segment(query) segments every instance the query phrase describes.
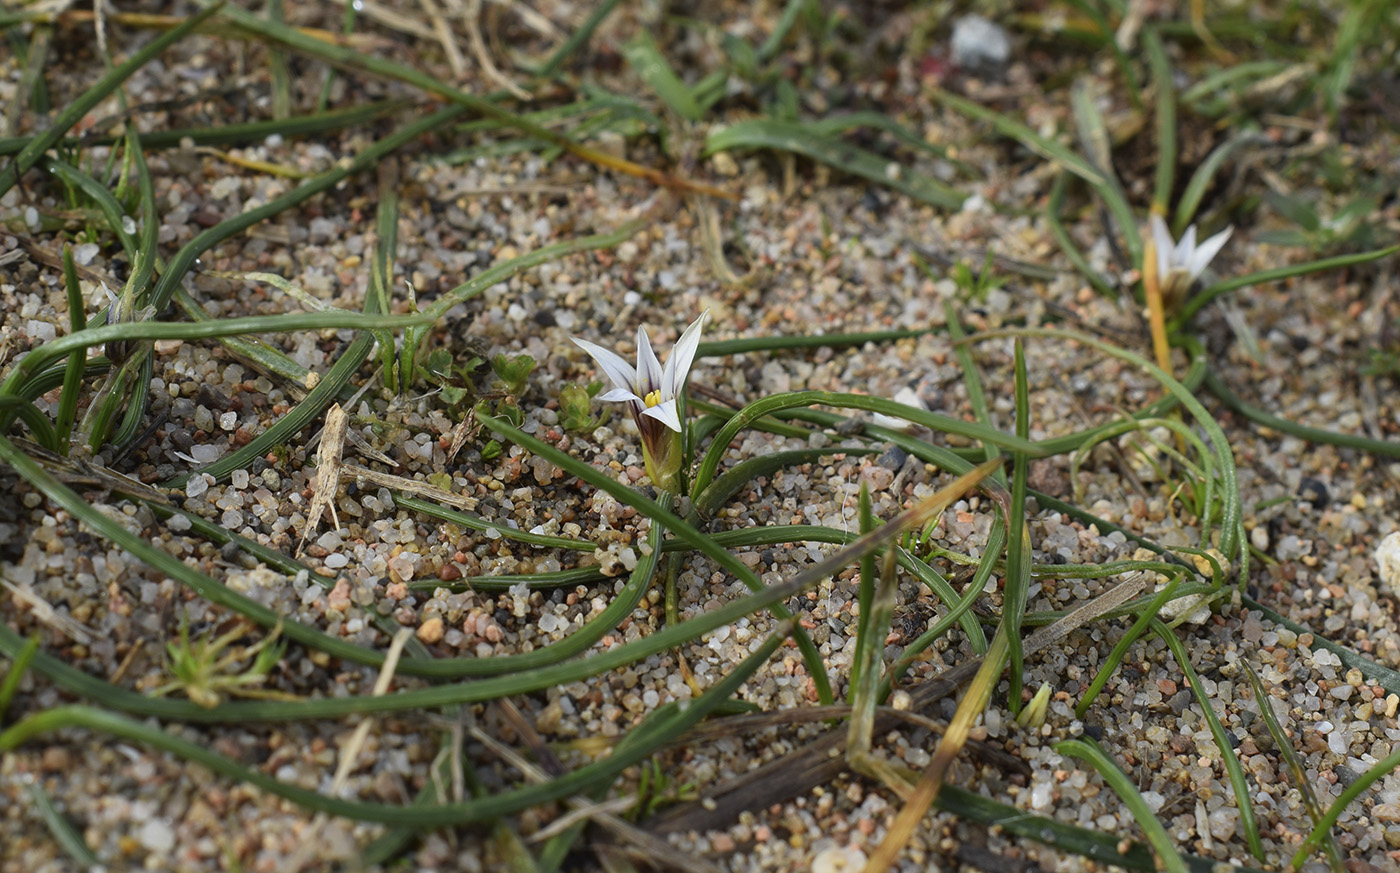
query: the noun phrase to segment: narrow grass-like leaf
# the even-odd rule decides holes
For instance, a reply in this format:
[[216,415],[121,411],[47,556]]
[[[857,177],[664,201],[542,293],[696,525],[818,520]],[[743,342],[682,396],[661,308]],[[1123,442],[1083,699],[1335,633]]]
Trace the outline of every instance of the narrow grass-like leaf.
[[108,226],[122,246],[130,263],[135,263],[140,250],[136,238],[124,228],[125,210],[105,185],[61,160],[46,156],[40,163],[43,168],[66,183],[78,189],[93,201],[107,221]]
[[135,372],[131,393],[122,411],[120,422],[111,437],[111,442],[118,452],[124,450],[138,435],[146,412],[150,385],[154,371],[154,364],[151,354],[148,352],[141,355],[134,368]]
[[1308,857],[1329,834],[1342,813],[1350,804],[1373,784],[1400,769],[1400,749],[1396,749],[1350,784],[1333,800],[1321,820],[1317,821],[1290,861],[1290,869],[1299,870]]
[[767,351],[775,351],[793,349],[841,348],[885,342],[943,332],[941,328],[935,327],[831,334],[776,335],[701,342],[697,349],[697,358],[717,357]]
[[34,405],[33,401],[23,397],[0,395],[0,417],[12,423],[14,417],[18,417],[29,430],[33,439],[41,445],[52,450],[57,450],[57,436],[47,417]]
[[[86,367],[86,349],[76,349],[70,353],[64,377],[54,429],[54,441],[53,450],[65,456],[69,453],[72,431]],[[69,312],[69,335],[80,333],[87,328],[85,305],[73,258],[71,245],[65,245],[63,251],[64,278]]]
[[[1031,814],[1020,808],[1002,804],[954,784],[945,784],[934,802],[936,806],[963,819],[1002,828],[1008,833],[1040,842],[1103,864],[1151,873],[1157,870],[1156,860],[1152,851],[1144,844],[1125,839],[1120,835],[1093,831],[1065,823],[1053,818]],[[1184,860],[1192,873],[1217,873],[1219,866],[1216,860],[1185,855]],[[1250,868],[1231,866],[1231,870],[1240,873],[1260,873]]]
[[250,333],[275,333],[334,328],[398,330],[424,322],[423,316],[401,316],[336,312],[298,313],[273,316],[250,316],[217,320],[198,324],[153,322],[131,322],[89,327],[80,333],[61,337],[34,349],[16,364],[0,387],[0,394],[26,396],[25,384],[48,364],[66,357],[75,350],[83,350],[115,340],[199,339]]
[[1215,396],[1229,408],[1259,425],[1315,443],[1336,445],[1388,457],[1400,458],[1400,442],[1378,440],[1362,435],[1345,433],[1304,425],[1282,418],[1246,402],[1225,385],[1219,377],[1212,373],[1207,373],[1205,385]]
[[966,196],[928,175],[920,173],[887,158],[829,135],[824,135],[807,123],[770,119],[748,119],[715,129],[707,136],[702,155],[738,149],[770,149],[803,155],[842,171],[894,189],[918,201],[947,210],[955,210],[961,207]]
[[1349,4],[1336,33],[1336,43],[1326,71],[1321,77],[1320,88],[1326,110],[1334,126],[1343,105],[1345,94],[1354,73],[1358,52],[1368,29],[1374,31],[1370,23],[1375,13],[1393,14],[1393,10],[1388,3],[1382,3],[1375,0],[1362,0]]
[[1212,150],[1192,174],[1178,202],[1172,225],[1173,234],[1179,239],[1192,221],[1209,185],[1213,182],[1220,169],[1235,151],[1243,147],[1267,143],[1267,139],[1255,129],[1246,129]]
[[57,144],[69,130],[132,75],[172,45],[181,40],[212,15],[220,11],[223,4],[220,0],[181,22],[178,26],[156,37],[72,101],[43,131],[33,136],[9,164],[0,171],[0,195],[8,192],[23,174],[40,160],[45,151]]
[[[1086,80],[1079,80],[1071,90],[1071,105],[1080,143],[1086,159],[1103,177],[1105,186],[1112,191],[1114,202],[1128,203],[1113,164],[1113,141],[1105,121]],[[1130,258],[1133,251],[1130,245]]]
[[[1308,814],[1315,824],[1323,818],[1325,813],[1317,797],[1302,761],[1293,745],[1292,739],[1279,722],[1267,690],[1248,658],[1242,658],[1241,662],[1247,672],[1257,707],[1276,748],[1288,767],[1293,786],[1299,791]],[[1332,873],[1347,873],[1339,848],[1329,831],[1322,843]]]
[[1163,606],[1172,599],[1181,580],[1182,568],[1176,568],[1173,577],[1154,597],[1150,604],[1143,610],[1134,623],[1118,640],[1075,707],[1075,718],[1083,719],[1089,707],[1112,675],[1118,668],[1130,647],[1147,629],[1153,619],[1157,618]]
[[800,391],[772,395],[750,404],[734,415],[716,435],[704,457],[695,478],[695,489],[702,493],[714,478],[721,457],[736,434],[754,421],[775,411],[818,404],[841,408],[861,409],[907,420],[938,431],[957,434],[1004,448],[1024,452],[1033,458],[1042,454],[1035,444],[1023,438],[1009,435],[987,426],[916,408],[881,398],[827,391]]
[[88,847],[80,831],[56,807],[39,781],[27,782],[26,787],[36,810],[59,847],[83,870],[103,870],[108,869]]
[[[267,55],[271,86],[271,108],[274,119],[281,120],[291,116],[290,76],[288,69],[288,60],[285,52],[274,48],[269,48]],[[285,24],[284,5],[283,0],[268,0],[266,11],[269,20],[279,24]]]
[[1345,667],[1359,669],[1364,677],[1375,681],[1390,693],[1400,695],[1400,672],[1365,657],[1351,649],[1336,643],[1323,634],[1316,634],[1310,628],[1293,621],[1247,595],[1243,597],[1244,606],[1252,610],[1260,610],[1266,619],[1299,635],[1307,634],[1313,637],[1312,648],[1323,647],[1337,655]]
[[[216,146],[243,145],[261,142],[274,133],[288,139],[323,134],[374,121],[386,115],[414,106],[416,101],[403,98],[392,98],[330,111],[315,115],[305,115],[279,120],[269,120],[229,124],[215,127],[183,128],[148,131],[141,134],[144,145],[152,150],[176,147],[187,139],[197,146]],[[114,145],[125,138],[125,134],[102,134],[90,133],[80,137],[65,137],[54,145],[64,148],[77,148],[100,145]],[[0,138],[0,156],[18,154],[30,141],[30,137]]]
[[1190,298],[1183,306],[1168,327],[1173,331],[1180,330],[1201,309],[1219,297],[1237,289],[1365,263],[1389,257],[1400,251],[1400,244],[1382,249],[1316,260],[1257,272],[1216,283]]
[[634,38],[622,46],[622,53],[635,74],[677,115],[689,121],[696,122],[701,120],[703,113],[692,91],[684,84],[665,58],[648,30],[642,29]]
[[[1002,611],[1002,628],[1005,633],[1009,672],[1008,708],[1013,715],[1020,715],[1024,665],[1021,635],[1023,618],[1030,585],[1031,545],[1025,522],[1025,507],[1029,459],[1023,452],[1013,452],[1012,457],[1013,466],[1011,506],[1008,521],[1008,540]],[[1017,437],[1029,438],[1029,391],[1023,343],[1018,337],[1013,346],[1015,425]]]
[[449,582],[438,579],[422,579],[407,583],[410,590],[426,590],[431,591],[442,588],[452,591],[484,591],[501,592],[522,584],[531,589],[542,589],[571,588],[596,584],[606,578],[597,565],[585,565],[573,569],[529,574],[474,576],[465,576]]
[[812,0],[787,0],[778,22],[771,33],[755,51],[756,58],[760,61],[766,61],[774,57],[797,21],[804,8],[808,7]]
[[1082,178],[1097,190],[1103,189],[1106,181],[1100,173],[1081,157],[1058,142],[1042,136],[1022,123],[982,106],[975,102],[939,88],[930,90],[930,97],[970,117],[989,123],[1001,134],[1017,141],[1030,150],[1059,165],[1064,169]]
[[835,136],[857,128],[873,128],[892,134],[902,145],[947,160],[961,171],[971,176],[977,174],[976,169],[966,163],[948,157],[948,150],[929,141],[887,115],[872,111],[857,111],[848,113],[829,116],[802,122],[807,129],[824,136]]
[[[884,648],[884,632],[879,633],[881,638],[877,648],[872,644],[870,631],[876,579],[875,554],[863,556],[860,561],[857,582],[857,596],[856,651],[851,663],[849,682],[848,702],[854,703],[865,669],[876,670],[878,665],[878,655]],[[868,486],[862,481],[858,498],[858,517],[860,534],[864,535],[874,529],[875,523]],[[869,701],[872,718],[875,697],[871,695]],[[875,680],[871,679],[869,685],[873,689]]]
[[1071,263],[1097,293],[1104,297],[1112,299],[1116,294],[1104,277],[1094,270],[1073,240],[1064,226],[1060,217],[1062,210],[1069,172],[1065,171],[1057,175],[1052,185],[1044,214],[1052,234],[1062,250]]
[[502,537],[536,546],[565,549],[589,553],[597,549],[597,544],[590,541],[551,535],[537,534],[511,527],[506,524],[490,521],[439,505],[431,501],[407,496],[394,495],[395,504],[422,514],[476,531],[493,531]]
[[[727,548],[746,548],[765,545],[812,542],[851,545],[858,539],[852,532],[824,526],[808,525],[787,525],[722,531],[710,535],[716,543]],[[971,604],[962,605],[967,598],[966,592],[960,597],[947,580],[931,566],[907,549],[901,548],[894,550],[898,566],[916,577],[945,604],[953,605],[952,621],[959,621],[973,649],[979,655],[986,651],[987,643],[977,618],[964,612]],[[995,558],[1004,542],[1004,526],[999,515],[994,524],[983,559],[987,575],[982,575],[983,585],[995,564]],[[666,544],[666,551],[682,549],[682,544],[673,540]]]
[[[757,592],[654,634],[583,659],[512,675],[366,698],[334,698],[299,701],[237,701],[206,709],[189,701],[142,696],[90,676],[47,654],[36,654],[34,669],[64,689],[134,714],[199,722],[272,720],[280,721],[480,702],[505,695],[527,693],[584,679],[672,648],[764,608],[778,608],[783,601],[832,576],[863,555],[896,540],[907,530],[925,523],[951,501],[985,479],[992,468],[990,464],[976,468],[844,550],[809,567],[780,584],[759,587]],[[0,456],[44,494],[104,536],[218,604],[230,606],[252,620],[273,627],[282,619],[271,611],[189,569],[183,563],[133,535],[88,505],[0,436]],[[634,505],[646,504],[650,515],[742,577],[749,570],[685,522],[594,470],[506,425],[491,420],[489,426],[544,457],[579,469],[580,477],[607,492],[617,491]],[[383,654],[319,634],[296,623],[282,620],[283,633],[315,643],[330,655],[374,666],[383,663]],[[399,673],[447,678],[472,669],[476,658],[450,658],[424,662],[420,659],[401,659]],[[16,654],[25,643],[12,630],[0,623],[0,651]]]
[[1156,817],[1131,780],[1113,761],[1103,747],[1091,738],[1065,740],[1055,744],[1054,748],[1056,752],[1089,762],[1129,810],[1155,851],[1163,869],[1171,873],[1187,873],[1187,866],[1176,849],[1162,824]]
[[[377,166],[376,191],[378,195],[376,214],[376,242],[370,261],[370,274],[364,307],[366,311],[393,312],[393,265],[397,254],[400,174],[398,162],[388,157]],[[385,388],[397,393],[403,393],[407,388],[403,375],[404,367],[392,336],[383,332],[374,332],[381,358],[380,379]],[[405,336],[403,351],[405,356],[412,357],[414,353]],[[416,302],[410,295],[410,308],[417,311]]]
[[1091,0],[1070,0],[1070,5],[1078,9],[1093,22],[1102,38],[1101,43],[1109,49],[1127,87],[1129,97],[1134,108],[1140,111],[1143,107],[1141,92],[1141,83],[1134,66],[1113,36],[1114,31],[1097,5]]
[[[257,336],[237,335],[216,338],[218,342],[231,354],[259,371],[299,387],[304,387],[310,370],[294,361],[283,352]],[[199,323],[217,320],[183,286],[175,289],[174,302],[191,322]]]
[[12,662],[0,682],[0,722],[4,719],[5,714],[26,672],[39,649],[40,637],[36,632],[26,639],[18,650],[12,653]]
[[1154,185],[1153,211],[1162,216],[1168,215],[1174,181],[1177,158],[1177,142],[1176,94],[1172,76],[1172,71],[1159,32],[1149,25],[1142,33],[1142,40],[1152,75],[1156,101],[1157,160]]
[[619,0],[604,0],[590,11],[588,16],[535,72],[538,77],[546,79],[553,77],[567,60],[591,39],[592,35],[603,21],[618,5]]
[[1208,725],[1221,756],[1234,794],[1241,827],[1252,854],[1259,860],[1264,860],[1264,852],[1253,810],[1247,779],[1226,733],[1190,661],[1190,656],[1174,631],[1155,619],[1151,623],[1151,628],[1168,646],[1181,669],[1186,680]]
[[[987,404],[979,371],[968,344],[960,342],[966,335],[951,301],[944,301],[944,310],[949,336],[955,343],[954,349],[963,373],[963,384],[967,393],[969,405],[976,420],[989,427],[994,427]],[[984,460],[991,460],[1000,457],[1000,451],[995,444],[984,443]],[[933,278],[932,272],[922,260],[918,259],[919,265],[929,277]],[[999,469],[995,477],[1005,485],[1005,472]]]
[[19,33],[13,32],[12,44],[23,50],[16,55],[23,68],[5,111],[6,121],[4,135],[11,136],[18,132],[26,103],[39,117],[48,114],[48,92],[43,73],[50,50],[54,28],[51,23],[38,23],[32,28],[27,45],[22,45],[22,38]]
[[1288,61],[1274,59],[1265,60],[1245,61],[1218,69],[1202,76],[1181,93],[1180,102],[1187,105],[1201,104],[1215,92],[1239,87],[1248,80],[1260,80],[1272,77],[1291,66]]

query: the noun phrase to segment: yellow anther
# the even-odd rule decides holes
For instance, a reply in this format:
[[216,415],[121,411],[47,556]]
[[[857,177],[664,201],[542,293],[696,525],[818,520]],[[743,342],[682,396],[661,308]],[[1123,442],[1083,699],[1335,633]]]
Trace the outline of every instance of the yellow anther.
[[645,395],[644,400],[645,405],[649,408],[658,406],[661,402],[661,389],[656,389]]

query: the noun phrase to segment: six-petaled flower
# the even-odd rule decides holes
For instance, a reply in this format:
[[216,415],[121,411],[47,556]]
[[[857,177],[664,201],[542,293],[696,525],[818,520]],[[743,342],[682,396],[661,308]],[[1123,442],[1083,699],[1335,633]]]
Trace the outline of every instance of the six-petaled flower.
[[656,486],[675,492],[680,490],[683,443],[679,404],[700,339],[701,329],[707,313],[703,313],[684,331],[662,367],[644,330],[639,327],[637,334],[637,363],[635,368],[617,354],[594,343],[574,337],[573,341],[591,356],[612,383],[613,388],[601,396],[601,400],[626,403],[642,437],[643,453],[648,473]]

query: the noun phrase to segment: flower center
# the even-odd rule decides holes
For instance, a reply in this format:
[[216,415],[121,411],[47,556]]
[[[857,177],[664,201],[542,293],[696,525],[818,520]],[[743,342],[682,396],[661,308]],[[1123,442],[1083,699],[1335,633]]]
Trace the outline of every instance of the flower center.
[[660,405],[661,401],[661,389],[656,389],[645,395],[644,400],[645,405],[650,408]]

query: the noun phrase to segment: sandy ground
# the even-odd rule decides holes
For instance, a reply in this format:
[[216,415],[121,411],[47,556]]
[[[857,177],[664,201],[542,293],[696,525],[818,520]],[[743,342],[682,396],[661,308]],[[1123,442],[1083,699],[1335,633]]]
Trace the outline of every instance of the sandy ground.
[[[900,54],[902,26],[919,17],[902,11],[867,36],[881,74],[848,80],[849,62],[822,67],[823,90],[803,96],[804,115],[875,109],[955,152],[959,163],[864,140],[973,197],[951,214],[814,163],[750,151],[697,160],[706,125],[673,124],[668,159],[654,137],[602,136],[605,151],[715,185],[736,198],[679,197],[574,157],[480,148],[480,132],[444,129],[397,154],[396,309],[410,281],[422,303],[521,253],[652,216],[641,232],[611,250],[569,255],[512,276],[445,314],[428,340],[455,360],[527,353],[538,363],[517,400],[525,430],[622,481],[646,489],[637,432],[618,405],[598,427],[564,428],[560,390],[602,376],[569,337],[584,337],[631,357],[639,324],[662,351],[703,311],[707,340],[921,328],[934,333],[867,345],[701,357],[692,373],[693,397],[739,403],[805,388],[917,400],[935,412],[972,417],[967,380],[947,331],[947,304],[969,334],[1008,325],[1072,329],[1151,357],[1145,317],[1125,295],[1134,278],[1077,188],[1066,221],[1075,240],[1120,296],[1097,295],[1060,254],[1041,212],[1056,171],[1041,159],[933,102],[935,81],[1051,132],[1071,126],[1067,98],[1035,99],[1039,81],[1072,68],[1105,94],[1104,71],[1019,39],[1009,65],[980,79],[944,68],[937,39],[924,56]],[[1138,641],[1082,721],[1072,708],[1131,620],[1098,621],[1027,661],[1026,690],[1053,690],[1044,726],[1023,730],[1006,711],[1004,681],[976,735],[984,750],[953,767],[952,782],[1031,813],[1138,840],[1132,816],[1091,769],[1054,751],[1057,740],[1091,734],[1117,758],[1182,852],[1278,868],[1311,826],[1301,795],[1258,713],[1241,661],[1254,664],[1324,806],[1392,751],[1400,686],[1342,663],[1323,638],[1400,669],[1396,592],[1378,574],[1377,546],[1400,525],[1397,464],[1356,450],[1313,444],[1247,422],[1198,390],[1232,446],[1253,559],[1247,594],[1304,632],[1232,602],[1177,629],[1247,776],[1265,860],[1250,859],[1219,750],[1181,670],[1161,640]],[[481,434],[450,455],[465,409],[426,383],[392,397],[369,364],[359,369],[346,462],[447,490],[477,518],[599,544],[592,556],[528,545],[407,510],[379,480],[346,478],[336,503],[339,520],[307,533],[315,427],[226,481],[193,480],[174,493],[184,509],[291,555],[305,534],[307,575],[279,573],[89,482],[73,486],[139,536],[284,615],[355,643],[387,648],[381,614],[438,656],[503,657],[559,642],[609,603],[646,549],[647,519],[513,445],[497,455]],[[0,872],[78,869],[43,822],[29,786],[39,784],[108,870],[314,870],[356,861],[382,828],[330,818],[102,731],[68,730],[43,735],[0,758]],[[569,768],[587,763],[657,708],[693,695],[671,650],[608,673],[511,699],[521,722],[496,704],[376,717],[345,780],[333,780],[358,719],[161,727],[274,778],[349,799],[400,804],[428,785],[440,750],[460,742],[487,792],[519,784],[521,775],[471,729],[518,748],[542,737]],[[225,629],[228,615],[106,542],[6,470],[0,506],[4,624],[71,666],[131,690],[151,692],[167,682],[166,647],[186,620],[196,634]],[[1357,377],[1367,350],[1395,340],[1394,261],[1240,290],[1196,317],[1211,372],[1249,402],[1314,427],[1396,440],[1395,377]],[[367,293],[381,190],[370,172],[207,251],[187,286],[213,317],[301,311],[301,303],[269,284],[211,276],[211,271],[274,271],[324,304],[359,310]],[[252,440],[305,395],[304,386],[260,372],[213,341],[157,343],[147,432],[131,451],[87,461],[156,486]],[[811,425],[800,436],[743,431],[725,454],[724,467],[780,450],[816,449],[823,455],[753,480],[703,522],[709,532],[805,524],[852,532],[862,483],[882,520],[949,481],[947,474],[882,441]],[[667,839],[678,856],[726,870],[857,870],[902,804],[891,790],[844,771],[812,790]],[[321,172],[410,117],[398,118],[336,134],[238,144],[226,154],[185,146],[150,153],[165,258],[204,230],[295,185],[248,162]],[[1032,486],[1163,546],[1208,547],[1189,501],[1163,473],[1171,436],[1163,431],[1033,463]],[[199,35],[130,80],[143,132],[264,119],[270,111],[265,50],[256,45]],[[47,261],[74,232],[42,226],[37,214],[77,223],[54,180],[36,172],[0,200],[0,252],[25,252],[0,268],[0,364],[68,331],[62,273]],[[1146,371],[1064,340],[1028,340],[1032,440],[1070,433],[1144,407],[1163,392]],[[672,803],[696,800],[736,776],[818,740],[827,725],[791,723],[699,735],[659,757]],[[1089,862],[944,813],[930,813],[899,868],[1071,869]],[[1212,271],[1225,278],[1305,260],[1304,251],[1260,244],[1258,216],[1230,212],[1232,191],[1260,189],[1311,141],[1282,122],[1205,204],[1214,221],[1238,225]],[[1385,775],[1340,816],[1335,838],[1350,871],[1400,869],[1400,776]],[[1031,501],[1027,522],[1037,563],[1079,565],[1134,558],[1136,542]],[[793,600],[843,701],[854,643],[853,570]],[[412,869],[503,870],[511,840],[480,827],[435,829],[401,851]],[[289,646],[268,685],[296,697],[370,693],[377,672]],[[775,625],[760,613],[681,648],[698,688],[713,686]],[[784,647],[737,694],[768,712],[811,705],[817,691],[796,649]],[[411,63],[478,91],[489,87],[478,71],[457,76],[429,35],[402,29],[423,15],[414,8],[397,25],[371,24],[372,54]],[[704,615],[747,591],[710,560],[690,555],[677,570],[680,617]],[[1000,336],[971,343],[995,427],[1013,429],[1011,341]],[[91,26],[56,30],[52,102],[59,106],[92,81]],[[950,507],[932,543],[959,555],[981,555],[993,516],[985,496]],[[76,251],[91,314],[130,269],[109,233]],[[886,661],[948,609],[915,579],[902,578]],[[735,550],[768,585],[795,575],[835,548],[807,541]],[[355,334],[325,329],[270,338],[300,366],[324,374]],[[461,580],[599,564],[607,577],[554,589],[493,591]],[[1118,583],[1045,573],[1037,577],[1029,611],[1073,609]],[[928,762],[938,730],[903,724],[875,738],[880,753],[917,770]],[[659,585],[591,653],[647,636],[666,625]],[[1340,145],[1361,173],[1394,174],[1395,131]],[[74,698],[32,672],[5,716],[8,724]],[[612,50],[588,54],[579,74],[626,94],[640,92]],[[909,674],[913,686],[974,655],[956,630]],[[582,840],[564,869],[599,869],[627,839],[598,829]],[[980,269],[990,246],[1004,284],[977,299],[953,282],[950,263]],[[1125,188],[1135,205],[1150,200],[1151,170],[1136,139],[1123,149]],[[403,85],[340,76],[332,104],[415,93]],[[1183,161],[1193,167],[1222,135],[1184,113]],[[295,106],[310,105],[326,74],[323,64],[293,60]],[[714,64],[713,43],[684,37],[667,48],[675,64]],[[507,818],[507,830],[527,838],[561,813],[552,805]],[[600,45],[618,44],[646,23],[627,11],[605,24]],[[712,110],[716,123],[751,113],[751,90]],[[111,44],[123,54],[150,34],[116,27]],[[9,106],[21,69],[9,55],[0,95]],[[85,129],[119,111],[110,99],[88,114]],[[508,16],[494,26],[523,39],[530,27]],[[543,16],[572,25],[576,12],[543,4]],[[961,565],[940,557],[933,565],[962,585]],[[953,710],[947,697],[924,713],[941,723]],[[615,785],[614,797],[637,787],[636,767]],[[1394,205],[1376,213],[1393,235]],[[750,39],[742,21],[715,20]]]

